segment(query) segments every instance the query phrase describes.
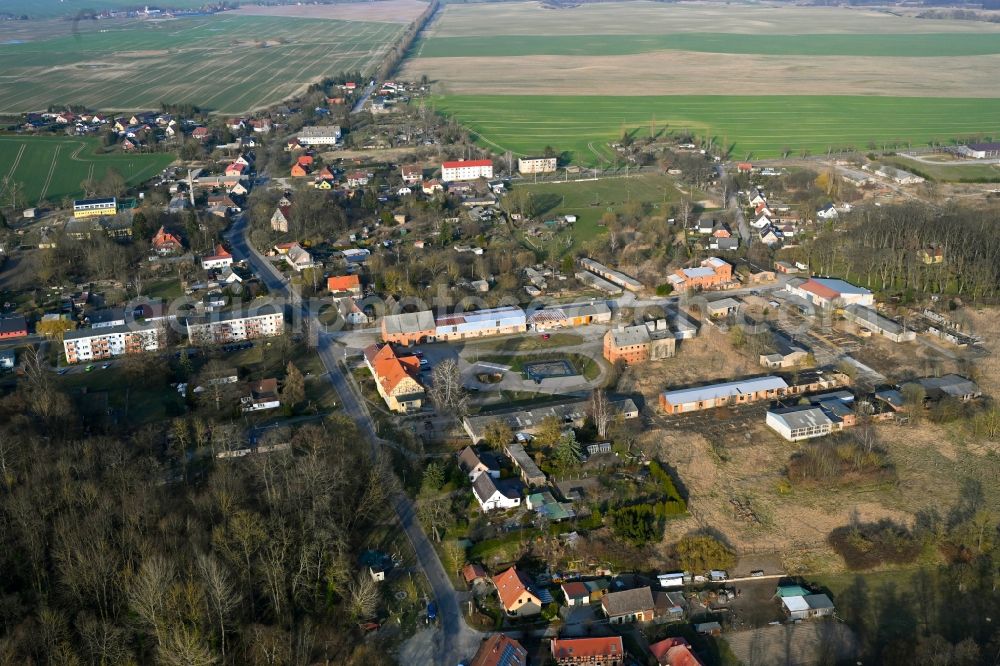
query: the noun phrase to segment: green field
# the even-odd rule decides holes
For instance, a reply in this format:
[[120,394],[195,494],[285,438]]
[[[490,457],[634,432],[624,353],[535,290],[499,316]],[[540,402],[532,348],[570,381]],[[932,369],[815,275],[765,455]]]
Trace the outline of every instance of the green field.
[[[535,184],[525,181],[516,184],[515,188],[528,192],[536,209],[540,211],[538,217],[544,220],[572,213],[578,218],[571,231],[575,247],[593,239],[604,231],[599,222],[605,212],[617,212],[629,202],[637,202],[649,205],[655,211],[667,212],[665,207],[670,203],[678,201],[681,195],[670,177],[654,174],[644,174],[639,176],[564,182],[551,182]],[[693,193],[697,201],[701,193]]]
[[42,199],[58,204],[64,197],[72,197],[80,195],[80,183],[89,178],[102,179],[108,168],[118,170],[131,185],[150,179],[175,159],[173,155],[162,153],[131,155],[116,153],[104,155],[97,153],[101,142],[92,138],[0,136],[0,200],[6,200],[7,181],[22,183],[24,195],[30,204]]
[[658,35],[490,35],[431,37],[415,46],[413,57],[488,57],[550,55],[600,56],[624,55],[669,50],[732,54],[835,56],[923,57],[986,55],[1000,53],[1000,33],[975,33],[960,35],[941,33],[913,34],[776,34],[679,33]]
[[161,7],[168,6],[174,9],[197,9],[209,4],[201,0],[171,0],[165,4],[156,4],[126,0],[4,0],[0,5],[0,12],[13,14],[18,16],[26,15],[33,19],[69,16],[74,16],[82,12],[90,12],[101,11],[108,9],[141,9],[148,4],[154,7]]
[[807,149],[811,155],[850,147],[863,151],[870,142],[921,145],[933,140],[944,142],[959,137],[1000,135],[1000,99],[964,99],[837,96],[683,96],[621,97],[518,95],[504,96],[470,95],[435,97],[435,106],[468,128],[481,144],[495,150],[509,150],[521,155],[537,153],[549,144],[559,151],[569,151],[574,161],[581,164],[605,163],[603,145],[619,139],[624,131],[636,131],[641,137],[653,123],[656,130],[689,131],[703,137],[715,137],[719,146],[726,140],[731,146],[734,159],[776,157],[787,151],[796,155]]
[[159,109],[161,102],[190,103],[218,113],[237,114],[273,104],[299,93],[308,83],[340,73],[371,70],[402,31],[402,24],[220,14],[212,16],[165,20],[89,22],[78,35],[70,34],[67,21],[64,34],[16,43],[0,43],[0,114],[46,109],[51,103],[82,104],[106,110]]

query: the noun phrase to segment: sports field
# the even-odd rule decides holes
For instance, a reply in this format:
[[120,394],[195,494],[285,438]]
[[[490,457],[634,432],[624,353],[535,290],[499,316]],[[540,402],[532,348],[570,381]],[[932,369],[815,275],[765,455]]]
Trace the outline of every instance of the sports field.
[[807,149],[811,155],[850,147],[864,151],[870,143],[889,141],[901,146],[980,134],[1000,136],[1000,99],[964,99],[825,96],[671,96],[631,97],[607,96],[481,95],[440,97],[433,100],[437,108],[451,115],[476,134],[481,142],[500,151],[512,150],[515,154],[534,154],[549,144],[560,151],[571,151],[574,161],[585,164],[607,163],[606,143],[618,140],[625,131],[636,131],[640,137],[647,135],[652,125],[654,132],[687,130],[704,137],[715,137],[718,146],[727,140],[734,145],[732,157],[778,157],[787,152],[796,155]]
[[161,102],[192,103],[218,113],[237,114],[282,101],[322,77],[348,72],[372,70],[405,27],[401,22],[349,21],[268,16],[243,16],[231,13],[184,19],[85,22],[74,35],[71,21],[51,21],[54,32],[38,34],[28,40],[20,32],[13,43],[7,43],[0,28],[0,114],[44,109],[54,103],[82,104],[106,110],[131,110],[159,108]]
[[131,185],[151,178],[174,160],[174,156],[169,154],[126,155],[119,153],[104,155],[97,154],[101,143],[97,140],[89,138],[0,136],[0,200],[4,200],[8,182],[19,182],[23,188],[22,195],[32,204],[40,200],[58,203],[65,197],[79,196],[81,182],[91,178],[100,181],[109,168],[117,170]]
[[481,143],[532,154],[547,145],[572,152],[577,162],[600,163],[609,143],[634,128],[688,129],[734,145],[734,156],[774,157],[781,153],[820,152],[887,142],[901,144],[1000,134],[1000,90],[996,73],[1000,68],[1000,24],[915,18],[875,8],[817,7],[709,2],[658,3],[640,1],[590,4],[556,9],[534,2],[448,5],[409,54],[403,76],[428,76],[433,83],[437,106],[477,133]]

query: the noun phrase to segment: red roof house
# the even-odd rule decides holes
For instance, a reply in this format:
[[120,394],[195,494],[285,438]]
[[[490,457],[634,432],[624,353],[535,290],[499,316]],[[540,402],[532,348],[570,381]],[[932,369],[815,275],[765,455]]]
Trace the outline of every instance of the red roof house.
[[327,287],[330,292],[348,292],[356,294],[360,294],[360,282],[357,275],[347,275],[343,276],[332,276],[327,278]]
[[584,664],[596,666],[622,666],[625,657],[623,644],[621,636],[612,637],[553,639],[550,644],[552,657],[559,666],[574,666],[578,664]]

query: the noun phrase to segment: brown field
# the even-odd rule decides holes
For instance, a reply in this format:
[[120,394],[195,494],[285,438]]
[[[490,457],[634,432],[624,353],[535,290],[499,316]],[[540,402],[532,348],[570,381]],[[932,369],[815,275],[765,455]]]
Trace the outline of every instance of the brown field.
[[[996,71],[1000,70],[1000,55],[985,56],[906,58],[846,56],[825,56],[819,68],[815,57],[747,55],[663,51],[633,55],[581,57],[575,56],[514,56],[490,58],[490,76],[484,77],[479,69],[469,66],[469,59],[460,57],[418,58],[406,61],[402,78],[418,79],[425,74],[435,83],[435,91],[444,95],[485,94],[623,95],[724,95],[739,94],[780,95],[874,95],[928,97],[993,97],[996,92]],[[762,88],[748,87],[748,71],[754,72],[755,79],[766,83]]]
[[[959,501],[967,481],[981,484],[985,506],[1000,506],[1000,442],[972,439],[962,422],[942,425],[927,423],[898,425],[887,423],[875,426],[882,447],[887,451],[897,479],[893,482],[811,487],[787,486],[783,472],[789,458],[799,445],[785,442],[764,425],[764,405],[742,409],[739,413],[716,410],[699,421],[667,419],[657,415],[656,396],[664,388],[762,373],[761,367],[731,348],[725,336],[709,329],[707,334],[683,343],[676,358],[629,369],[623,378],[622,390],[642,392],[654,422],[640,439],[647,452],[673,466],[690,495],[691,517],[670,523],[661,550],[687,532],[704,529],[718,533],[742,552],[783,551],[788,571],[838,570],[843,565],[824,543],[830,531],[855,519],[865,521],[889,518],[909,524],[920,509],[935,508],[944,514]],[[971,373],[987,395],[1000,395],[1000,336],[993,334],[986,341],[992,354],[970,366],[948,359],[929,361],[916,344],[897,345],[880,341],[865,346],[865,356],[883,358],[882,369],[896,368],[895,376],[912,376],[930,371]],[[974,330],[987,333],[998,314],[996,310],[962,311]],[[762,524],[749,524],[737,518],[730,501],[734,497],[750,503]]]
[[353,21],[387,22],[408,23],[414,20],[426,7],[426,3],[415,0],[381,0],[376,2],[366,2],[311,5],[277,5],[273,6],[257,5],[242,5],[236,14],[243,16],[269,16],[320,19],[335,19]]
[[692,32],[752,34],[757,33],[792,34],[828,34],[862,32],[880,34],[889,33],[1000,32],[1000,25],[973,21],[927,20],[896,16],[876,9],[747,5],[705,2],[684,2],[669,4],[649,2],[603,3],[587,4],[567,9],[547,9],[537,2],[475,3],[447,6],[443,16],[432,25],[430,37],[480,35],[651,34]]

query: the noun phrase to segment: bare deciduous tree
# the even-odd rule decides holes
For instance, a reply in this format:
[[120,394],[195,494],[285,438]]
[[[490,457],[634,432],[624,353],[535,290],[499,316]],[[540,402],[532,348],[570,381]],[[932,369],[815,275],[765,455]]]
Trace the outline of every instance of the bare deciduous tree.
[[457,361],[450,358],[439,363],[432,372],[432,385],[428,391],[428,396],[439,412],[449,412],[460,418],[466,414],[468,409],[468,396],[463,386]]
[[349,602],[349,610],[354,619],[361,620],[371,618],[378,606],[379,593],[377,583],[368,575],[367,571],[362,571],[354,578],[348,586]]
[[589,408],[590,416],[595,426],[599,438],[606,439],[608,435],[608,430],[613,418],[612,410],[606,394],[603,389],[595,389],[592,393]]

